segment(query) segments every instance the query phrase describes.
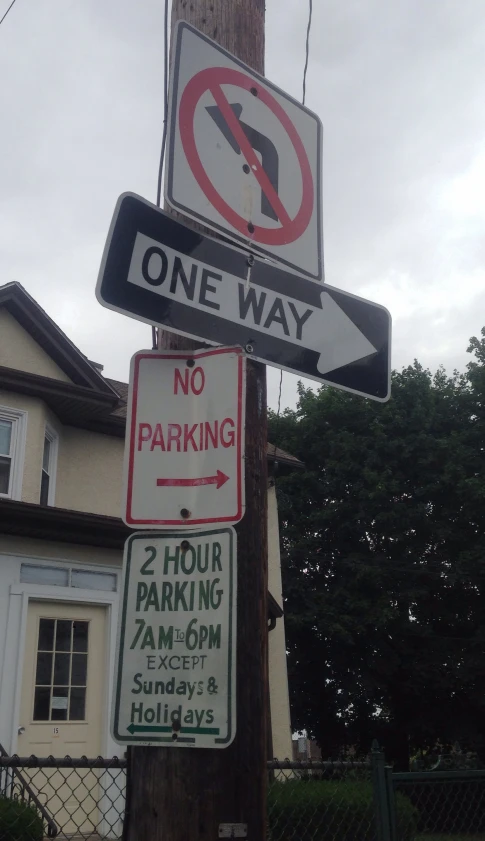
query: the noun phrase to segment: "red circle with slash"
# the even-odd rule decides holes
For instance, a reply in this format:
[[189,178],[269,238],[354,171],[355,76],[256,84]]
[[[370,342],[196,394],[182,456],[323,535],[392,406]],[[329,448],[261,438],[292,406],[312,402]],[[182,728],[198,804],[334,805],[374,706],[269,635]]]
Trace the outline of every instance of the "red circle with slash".
[[[198,72],[187,84],[182,95],[179,108],[179,123],[181,140],[188,163],[202,191],[213,206],[233,227],[247,239],[266,245],[282,245],[296,241],[307,228],[313,214],[314,196],[312,172],[303,143],[295,127],[282,107],[266,89],[251,77],[235,69],[220,67],[211,67]],[[196,107],[205,91],[210,91],[228,126],[281,224],[280,228],[269,228],[262,226],[252,226],[248,230],[248,220],[238,214],[222,197],[212,183],[201,161],[197,148],[194,130],[194,119]],[[291,140],[300,166],[303,187],[301,204],[295,218],[290,217],[262,166],[221,88],[225,84],[236,86],[254,94],[270,109],[280,122]]]

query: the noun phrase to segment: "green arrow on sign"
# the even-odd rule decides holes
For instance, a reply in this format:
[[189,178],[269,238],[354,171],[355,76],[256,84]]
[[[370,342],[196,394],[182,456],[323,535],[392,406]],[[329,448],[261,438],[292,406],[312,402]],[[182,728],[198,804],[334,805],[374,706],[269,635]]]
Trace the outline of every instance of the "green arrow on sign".
[[135,725],[132,723],[126,728],[132,735],[136,732],[171,732],[173,728],[166,726],[145,726]]
[[182,733],[198,734],[219,735],[220,731],[220,728],[188,727],[182,727],[181,730]]
[[[172,732],[173,727],[163,726],[157,726],[135,725],[132,723],[126,728],[132,735],[136,732]],[[180,733],[219,735],[221,729],[217,728],[189,727],[182,727]]]

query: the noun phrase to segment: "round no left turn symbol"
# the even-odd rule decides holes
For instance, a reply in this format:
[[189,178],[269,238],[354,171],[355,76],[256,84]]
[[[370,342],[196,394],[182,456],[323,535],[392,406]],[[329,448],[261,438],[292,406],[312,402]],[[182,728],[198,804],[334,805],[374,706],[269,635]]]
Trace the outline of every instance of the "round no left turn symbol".
[[[231,226],[246,238],[261,244],[276,246],[288,244],[300,238],[307,228],[313,215],[314,201],[314,188],[311,168],[302,140],[288,115],[276,99],[261,85],[241,71],[226,67],[211,67],[198,72],[186,85],[181,98],[179,110],[179,121],[181,140],[188,163],[199,186],[211,204]],[[242,216],[227,203],[214,186],[201,161],[197,147],[194,128],[194,120],[196,108],[201,98],[207,91],[211,93],[230,134],[242,153],[257,180],[263,194],[280,226],[268,227],[254,224]],[[301,173],[302,185],[302,197],[300,206],[295,216],[291,218],[245,132],[223,90],[222,85],[233,85],[256,96],[271,110],[287,133],[296,154]]]

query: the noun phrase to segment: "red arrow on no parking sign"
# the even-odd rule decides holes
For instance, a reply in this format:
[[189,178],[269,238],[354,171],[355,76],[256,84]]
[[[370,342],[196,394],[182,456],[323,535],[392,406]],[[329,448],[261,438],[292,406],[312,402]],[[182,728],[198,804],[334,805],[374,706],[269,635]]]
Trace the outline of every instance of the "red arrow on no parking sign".
[[216,484],[217,490],[224,485],[229,479],[229,477],[218,469],[216,475],[190,479],[179,479],[181,478],[165,479],[161,478],[157,479],[157,487],[193,487]]

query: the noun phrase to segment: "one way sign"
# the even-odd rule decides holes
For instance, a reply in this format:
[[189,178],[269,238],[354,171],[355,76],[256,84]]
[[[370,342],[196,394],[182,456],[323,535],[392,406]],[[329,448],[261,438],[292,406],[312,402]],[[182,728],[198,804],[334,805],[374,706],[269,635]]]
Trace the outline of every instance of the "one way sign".
[[103,257],[97,288],[98,301],[107,307],[151,323],[164,326],[170,331],[214,344],[243,346],[254,358],[319,381],[382,401],[388,400],[390,384],[390,315],[385,308],[327,285],[320,285],[257,259],[253,263],[243,252],[188,228],[140,197],[126,193],[118,201]]
[[173,208],[251,248],[296,272],[317,281],[322,280],[321,166],[322,126],[317,116],[187,23],[179,22],[176,27],[174,61],[171,76],[169,119],[169,151],[166,173],[165,197]]

